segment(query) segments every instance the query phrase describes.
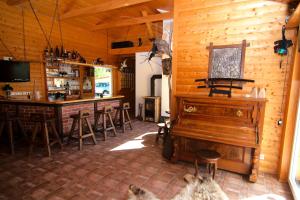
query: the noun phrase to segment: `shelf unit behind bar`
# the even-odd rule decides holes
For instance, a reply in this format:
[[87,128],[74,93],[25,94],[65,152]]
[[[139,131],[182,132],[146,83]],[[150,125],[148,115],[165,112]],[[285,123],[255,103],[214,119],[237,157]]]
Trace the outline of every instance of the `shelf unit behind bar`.
[[[85,63],[81,63],[72,61],[53,59],[45,59],[45,69],[46,93],[49,98],[49,94],[54,93],[60,92],[61,94],[66,92],[62,89],[67,81],[67,80],[74,81],[78,80],[79,84],[75,87],[71,87],[71,93],[73,92],[79,96],[77,97],[91,97],[95,96],[95,85],[94,68],[97,67],[111,68],[114,69],[118,67],[110,65],[98,65]],[[65,67],[71,67],[73,72],[74,71],[78,70],[78,76],[57,76],[53,75],[53,71],[51,75],[48,71],[51,70],[57,70],[58,73],[61,69]],[[57,89],[53,89],[55,84],[55,80],[61,80],[61,85]],[[91,87],[87,87],[87,83],[91,83]],[[52,82],[51,86],[47,83]]]

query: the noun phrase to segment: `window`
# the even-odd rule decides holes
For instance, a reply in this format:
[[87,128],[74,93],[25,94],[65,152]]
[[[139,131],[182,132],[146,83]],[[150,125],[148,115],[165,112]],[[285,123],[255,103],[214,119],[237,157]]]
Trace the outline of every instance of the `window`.
[[111,96],[112,94],[112,69],[109,68],[97,67],[95,69],[95,95],[97,96],[101,96],[102,93],[103,95],[104,96]]

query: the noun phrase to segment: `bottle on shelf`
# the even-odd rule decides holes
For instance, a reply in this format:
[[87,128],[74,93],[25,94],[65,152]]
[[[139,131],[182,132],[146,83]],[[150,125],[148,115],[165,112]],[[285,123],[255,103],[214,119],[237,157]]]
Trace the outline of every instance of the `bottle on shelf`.
[[63,54],[63,58],[66,59],[68,58],[68,53],[66,49],[65,49]]
[[65,86],[65,89],[66,93],[64,94],[68,95],[71,95],[71,92],[69,82],[67,82]]
[[60,54],[58,46],[56,46],[55,51],[55,55],[56,59],[59,58]]
[[49,50],[47,46],[44,50],[44,56],[45,58],[49,57]]
[[50,57],[53,57],[54,55],[53,48],[51,46],[50,51]]
[[59,56],[60,58],[64,58],[64,52],[63,45],[61,45],[60,55]]

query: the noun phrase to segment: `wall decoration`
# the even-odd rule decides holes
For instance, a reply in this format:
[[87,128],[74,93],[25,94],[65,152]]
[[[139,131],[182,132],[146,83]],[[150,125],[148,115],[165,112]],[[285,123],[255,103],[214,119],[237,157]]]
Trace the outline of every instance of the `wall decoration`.
[[243,78],[244,65],[246,44],[246,40],[242,40],[244,41],[240,44],[226,45],[222,45],[214,46],[213,43],[210,43],[209,50],[209,70],[208,72],[209,78]]

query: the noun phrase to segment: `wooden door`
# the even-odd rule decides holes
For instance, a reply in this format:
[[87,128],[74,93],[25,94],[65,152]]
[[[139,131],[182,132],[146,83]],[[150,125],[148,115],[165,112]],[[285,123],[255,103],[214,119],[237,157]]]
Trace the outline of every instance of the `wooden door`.
[[135,117],[135,58],[134,56],[132,57],[121,57],[120,59],[120,63],[127,59],[126,61],[127,67],[122,70],[121,75],[121,87],[119,93],[121,95],[125,95],[124,102],[129,102],[130,104],[130,110],[129,112],[131,117]]

